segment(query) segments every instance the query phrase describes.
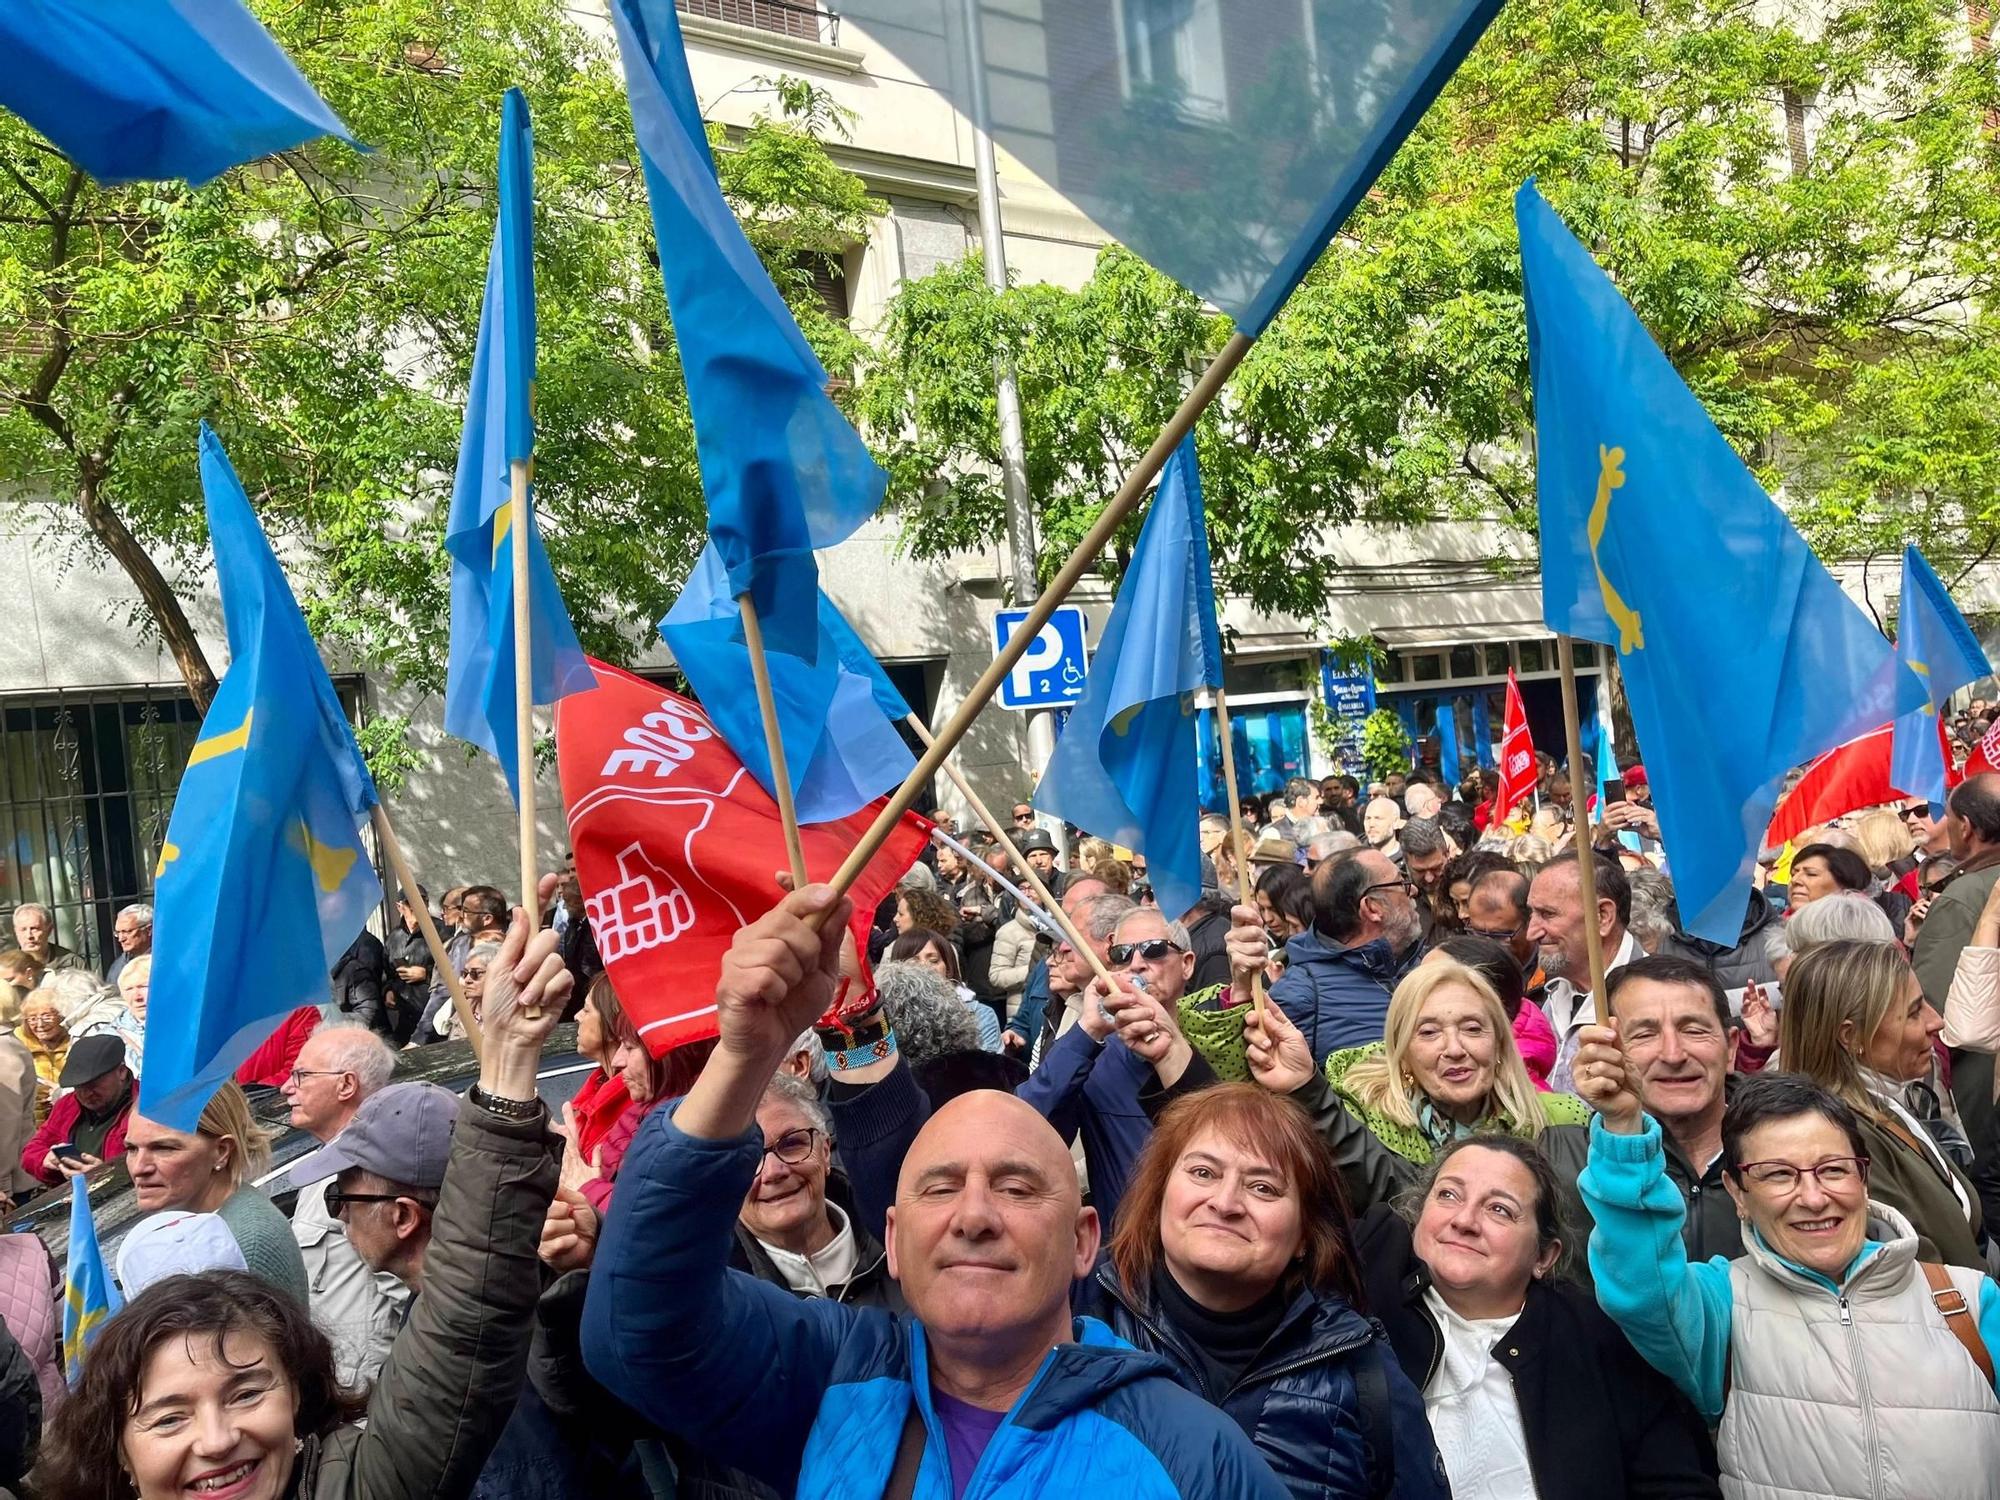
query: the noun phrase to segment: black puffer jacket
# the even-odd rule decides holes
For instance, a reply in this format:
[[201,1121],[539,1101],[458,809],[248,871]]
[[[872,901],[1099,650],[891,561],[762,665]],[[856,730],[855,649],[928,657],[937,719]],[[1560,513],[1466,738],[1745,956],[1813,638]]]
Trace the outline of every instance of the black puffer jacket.
[[1706,967],[1725,990],[1739,989],[1752,982],[1767,986],[1778,982],[1772,951],[1778,946],[1782,929],[1779,914],[1760,890],[1752,890],[1738,939],[1734,945],[1726,945],[1689,935],[1678,926],[1661,941],[1658,952],[1692,961]]
[[[1587,1292],[1560,1278],[1531,1281],[1524,1309],[1492,1354],[1510,1372],[1538,1500],[1699,1500],[1720,1496],[1714,1451],[1704,1424],[1671,1384],[1643,1361]],[[1372,1310],[1383,1326],[1409,1380],[1423,1389],[1443,1354],[1443,1337],[1424,1300],[1431,1274],[1414,1249],[1410,1225],[1385,1206],[1373,1209],[1356,1224],[1355,1246]]]
[[1363,1317],[1342,1296],[1301,1290],[1261,1352],[1230,1391],[1210,1390],[1202,1362],[1182,1333],[1164,1317],[1153,1295],[1130,1293],[1107,1258],[1076,1292],[1077,1310],[1105,1322],[1122,1340],[1171,1362],[1183,1384],[1232,1417],[1296,1500],[1447,1500],[1450,1491],[1430,1433],[1420,1394],[1403,1374],[1380,1326]]

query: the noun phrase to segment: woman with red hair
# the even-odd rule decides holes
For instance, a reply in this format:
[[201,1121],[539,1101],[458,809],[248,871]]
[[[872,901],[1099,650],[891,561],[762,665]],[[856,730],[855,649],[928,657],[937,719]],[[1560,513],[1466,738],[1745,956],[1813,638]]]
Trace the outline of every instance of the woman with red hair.
[[1236,1420],[1295,1498],[1307,1500],[1442,1500],[1449,1492],[1419,1397],[1380,1330],[1357,1309],[1361,1288],[1341,1174],[1309,1117],[1296,1104],[1252,1084],[1223,1084],[1177,1099],[1165,1109],[1125,1191],[1107,1255],[1081,1289],[1082,1310],[1108,1323],[1121,1338],[1170,1362],[1186,1385]]

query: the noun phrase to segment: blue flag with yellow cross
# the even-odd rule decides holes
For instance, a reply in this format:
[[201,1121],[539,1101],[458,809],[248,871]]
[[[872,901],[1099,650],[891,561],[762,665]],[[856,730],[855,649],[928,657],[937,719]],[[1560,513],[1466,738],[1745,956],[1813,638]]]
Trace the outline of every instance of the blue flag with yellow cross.
[[1907,795],[1926,798],[1940,817],[1947,789],[1947,766],[1938,717],[1955,691],[1993,672],[1983,649],[1943,583],[1913,543],[1906,547],[1898,612],[1896,647],[1900,660],[1923,680],[1928,697],[1918,710],[1896,721],[1892,734],[1890,784]]
[[1617,289],[1529,181],[1516,194],[1533,387],[1544,616],[1551,629],[1609,646],[1621,668],[1685,928],[1696,936],[1732,945],[1740,935],[1754,861],[1787,770],[1923,704],[1925,692],[1863,610],[1851,601],[1725,439]]
[[330,999],[329,972],[382,897],[359,831],[378,798],[353,734],[297,603],[221,443],[203,424],[200,463],[231,660],[190,755],[176,797],[155,879],[155,944],[140,1108],[147,1117],[170,1128],[192,1132],[207,1100],[291,1010]]
[[[451,562],[451,613],[444,720],[446,731],[486,750],[500,763],[515,801],[519,803],[513,547],[515,527],[521,527],[528,551],[531,699],[541,705],[595,686],[544,547],[532,506],[533,412],[536,330],[532,248],[532,138],[526,102],[518,89],[505,93],[498,163],[498,209],[445,541]],[[518,514],[510,476],[515,463],[528,465],[525,514]]]
[[71,1179],[72,1206],[67,1253],[62,1334],[63,1362],[72,1389],[81,1379],[84,1356],[105,1323],[122,1308],[122,1299],[103,1259],[90,1206],[86,1179],[81,1173]]

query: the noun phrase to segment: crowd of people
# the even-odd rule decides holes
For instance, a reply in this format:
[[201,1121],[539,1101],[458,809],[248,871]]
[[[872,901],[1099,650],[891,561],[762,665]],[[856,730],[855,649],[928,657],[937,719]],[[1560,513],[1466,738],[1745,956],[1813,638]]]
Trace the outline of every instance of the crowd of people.
[[[1142,857],[1072,831],[1065,854],[1025,801],[1012,807],[1013,839],[1059,917],[990,835],[952,825],[861,927],[826,887],[789,890],[736,935],[715,993],[718,1036],[654,1057],[595,951],[573,867],[545,880],[543,931],[487,885],[445,891],[438,917],[483,1047],[470,1093],[397,1078],[399,1056],[464,1030],[407,902],[384,939],[364,933],[331,973],[329,1004],[285,1022],[185,1133],[140,1113],[152,913],[120,911],[107,973],[59,947],[46,909],[20,906],[0,975],[15,1034],[0,1041],[0,1099],[19,1199],[121,1160],[139,1213],[111,1255],[126,1304],[68,1371],[1,1299],[0,1482],[44,1496],[900,1497],[1031,1496],[1105,1484],[1136,1495],[1580,1500],[1587,1497],[1992,1496],[2000,1468],[2000,1249],[1986,1228],[2000,1211],[2000,776],[1963,781],[1940,818],[1911,798],[1767,850],[1735,944],[1683,931],[1642,765],[1576,833],[1564,774],[1545,763],[1537,812],[1497,820],[1485,778],[1291,781],[1243,819],[1202,819],[1202,896],[1187,912],[1160,909]],[[270,1089],[320,1149],[276,1178],[253,1102]],[[542,1042],[568,1016],[587,1069],[551,1112],[537,1088]]]

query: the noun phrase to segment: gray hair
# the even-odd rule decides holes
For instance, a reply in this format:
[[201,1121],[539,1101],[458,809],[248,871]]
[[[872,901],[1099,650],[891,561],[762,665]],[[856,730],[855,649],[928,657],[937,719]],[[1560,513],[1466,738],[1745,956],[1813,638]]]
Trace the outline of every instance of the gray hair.
[[1661,872],[1649,869],[1634,871],[1629,878],[1631,893],[1631,915],[1626,927],[1649,953],[1675,930],[1675,894],[1671,879]]
[[1345,830],[1338,830],[1317,836],[1309,841],[1305,852],[1308,858],[1314,861],[1324,860],[1337,854],[1359,849],[1363,841],[1356,835]]
[[94,973],[79,969],[53,970],[45,976],[40,989],[53,997],[67,1024],[71,1023],[97,1003],[105,998],[118,999],[117,991],[104,984]]
[[42,903],[30,901],[18,904],[14,909],[14,915],[25,913],[37,913],[53,927],[54,917],[50,908]]
[[807,1054],[809,1075],[814,1084],[823,1084],[829,1075],[824,1046],[815,1029],[809,1027],[796,1039],[788,1051],[788,1056],[794,1056],[802,1052]]
[[474,959],[484,959],[490,966],[500,955],[502,946],[499,942],[483,941],[476,944],[469,950],[461,967],[468,964]]
[[136,902],[121,909],[115,914],[114,922],[117,918],[131,917],[140,925],[150,929],[154,924],[154,911],[151,905]]
[[1092,900],[1075,918],[1078,927],[1089,937],[1098,941],[1110,940],[1125,917],[1138,909],[1138,903],[1128,898],[1108,891]]
[[1858,892],[1839,892],[1816,899],[1801,907],[1784,923],[1783,930],[1788,947],[1795,957],[1830,942],[1853,941],[1888,944],[1895,943],[1897,939],[1891,919],[1872,899]]
[[339,1064],[338,1071],[354,1073],[363,1099],[390,1083],[396,1064],[396,1055],[393,1049],[365,1023],[349,1019],[337,1019],[324,1022],[311,1034],[315,1037],[326,1036],[332,1049],[332,1060]]
[[1113,939],[1133,917],[1142,915],[1157,918],[1162,922],[1167,938],[1183,952],[1191,951],[1191,939],[1185,924],[1177,919],[1171,918],[1157,908],[1140,907],[1126,913],[1119,920],[1111,935]]
[[1420,817],[1407,820],[1399,830],[1398,839],[1405,855],[1426,856],[1443,852],[1447,849],[1447,840],[1442,828],[1434,819]]
[[774,1075],[767,1085],[760,1103],[789,1103],[807,1118],[810,1125],[831,1141],[833,1133],[830,1114],[813,1085],[788,1072],[780,1071]]
[[928,967],[910,960],[880,964],[875,971],[876,986],[887,1020],[897,1036],[898,1048],[907,1068],[915,1068],[936,1057],[955,1052],[976,1050],[980,1047],[978,1023],[951,982]]

